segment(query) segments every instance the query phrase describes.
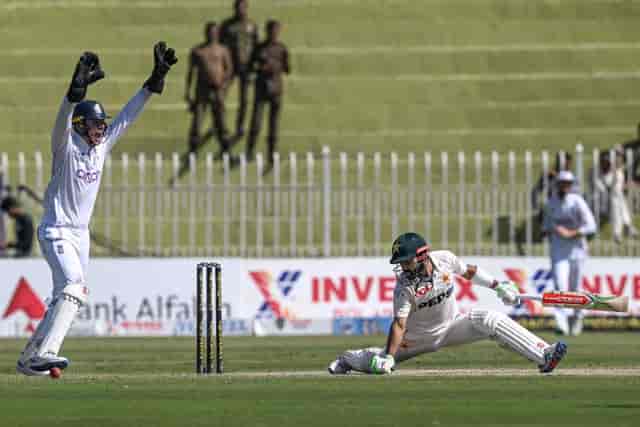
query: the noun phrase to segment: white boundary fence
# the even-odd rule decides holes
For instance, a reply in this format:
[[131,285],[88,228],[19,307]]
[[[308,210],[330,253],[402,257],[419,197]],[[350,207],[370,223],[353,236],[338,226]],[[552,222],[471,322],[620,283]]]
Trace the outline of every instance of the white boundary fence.
[[[279,256],[385,256],[395,235],[407,230],[415,230],[425,234],[434,247],[448,248],[465,255],[544,255],[548,249],[539,237],[538,215],[550,184],[544,179],[540,199],[532,200],[531,189],[555,164],[555,153],[542,152],[474,153],[410,153],[406,155],[373,153],[332,153],[326,147],[319,153],[276,155],[272,170],[268,172],[262,155],[249,164],[242,155],[234,168],[227,157],[217,163],[211,154],[183,159],[177,154],[167,157],[160,154],[150,157],[142,153],[134,157],[125,153],[107,159],[91,229],[100,240],[112,242],[121,255],[274,257]],[[15,189],[23,185],[42,196],[47,182],[49,160],[37,152],[29,156],[19,152],[14,158],[0,152],[0,170],[6,183]],[[593,253],[598,255],[634,256],[640,254],[640,245],[632,239],[616,245],[610,238],[609,225],[591,243]],[[583,193],[590,195],[590,167],[597,164],[600,152],[585,154],[580,144],[575,149],[573,165]],[[633,214],[640,209],[639,190],[632,188],[625,193]],[[94,244],[93,249],[96,255],[114,254],[114,249]],[[42,210],[19,193],[20,198],[39,217]],[[182,178],[172,182],[181,169],[183,160],[187,161],[188,171]],[[629,151],[627,169],[631,171],[632,157]]]

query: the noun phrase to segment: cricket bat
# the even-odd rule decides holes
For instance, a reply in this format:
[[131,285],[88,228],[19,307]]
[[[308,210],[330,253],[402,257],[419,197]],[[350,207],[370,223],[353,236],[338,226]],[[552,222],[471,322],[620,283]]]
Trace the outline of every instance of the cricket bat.
[[621,312],[627,312],[629,302],[627,296],[608,296],[583,292],[547,292],[539,295],[524,294],[519,297],[524,300],[532,300],[541,301],[542,305],[582,309]]

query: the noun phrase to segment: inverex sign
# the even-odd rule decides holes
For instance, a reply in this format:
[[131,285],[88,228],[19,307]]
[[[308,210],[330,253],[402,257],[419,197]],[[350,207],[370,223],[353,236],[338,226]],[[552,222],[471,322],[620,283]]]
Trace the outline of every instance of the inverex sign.
[[[342,317],[383,317],[391,315],[395,276],[386,258],[272,259],[234,259],[217,259],[223,264],[223,312],[226,333],[246,334],[255,331],[256,324],[282,326],[282,331],[292,330],[301,333],[317,331],[317,326],[308,320],[331,320]],[[79,324],[89,325],[86,333],[121,335],[188,335],[193,333],[195,266],[200,259],[95,259],[90,262],[87,286],[90,290],[89,304],[79,312]],[[27,335],[42,317],[45,300],[51,293],[50,273],[44,259],[0,260],[0,336]],[[629,296],[631,313],[640,316],[640,267],[634,259],[592,258],[585,265],[582,288],[590,292]],[[480,265],[501,280],[509,279],[517,283],[523,292],[540,293],[553,287],[547,258],[469,258],[462,259],[467,263]],[[491,308],[512,314],[539,315],[545,313],[538,303],[528,303],[515,309],[503,305],[491,290],[473,286],[466,280],[458,278],[454,296],[463,312],[475,307]]]

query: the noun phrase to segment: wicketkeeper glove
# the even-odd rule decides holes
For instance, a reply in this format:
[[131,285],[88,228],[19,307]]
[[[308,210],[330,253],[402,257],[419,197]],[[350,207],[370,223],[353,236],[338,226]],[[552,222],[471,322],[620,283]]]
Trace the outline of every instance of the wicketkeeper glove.
[[374,355],[370,362],[370,369],[372,373],[377,374],[391,374],[392,370],[395,365],[395,361],[393,356],[389,354],[385,355]]
[[85,98],[88,85],[89,85],[105,77],[105,75],[100,66],[98,55],[92,52],[84,52],[77,64],[75,69],[69,89],[67,93],[67,98],[69,102],[76,103],[80,102]]
[[154,45],[154,67],[151,76],[146,81],[143,86],[152,92],[159,94],[162,93],[164,86],[164,79],[171,67],[178,62],[173,48],[167,48],[165,41],[160,41]]
[[517,285],[510,281],[503,281],[498,284],[495,289],[498,297],[502,300],[505,305],[518,305],[521,301],[519,296],[520,294],[519,289]]

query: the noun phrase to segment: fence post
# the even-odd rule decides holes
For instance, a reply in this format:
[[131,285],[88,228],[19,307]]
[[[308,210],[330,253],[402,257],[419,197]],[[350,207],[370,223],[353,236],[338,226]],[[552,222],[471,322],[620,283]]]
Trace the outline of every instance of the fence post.
[[442,152],[441,155],[442,183],[441,199],[442,203],[441,210],[441,238],[442,242],[441,244],[443,248],[448,248],[449,245],[448,240],[448,228],[449,224],[448,219],[448,197],[449,193],[448,176],[448,152]]
[[230,239],[230,230],[231,226],[230,219],[230,189],[230,158],[229,153],[225,152],[222,159],[223,163],[223,186],[224,184],[223,196],[223,256],[231,256]]
[[[532,233],[532,219],[534,215],[530,194],[526,194],[525,197],[525,230],[526,252],[527,257],[532,255],[532,242],[533,238]],[[526,187],[530,192],[533,188],[532,167],[532,153],[528,149],[525,153],[525,175]]]
[[431,220],[430,214],[432,209],[431,202],[432,198],[431,197],[433,189],[432,170],[432,161],[430,152],[424,152],[424,178],[423,182],[424,194],[424,229],[426,236],[430,239],[432,238],[430,230]]
[[398,181],[398,157],[396,152],[391,152],[390,156],[391,168],[391,228],[391,235],[389,240],[395,239],[398,234],[398,194],[399,190]]
[[348,200],[347,195],[347,191],[348,182],[347,177],[348,163],[346,152],[341,152],[339,155],[340,168],[341,172],[340,207],[340,225],[341,255],[346,257],[347,253],[348,230],[347,229],[347,206]]
[[257,195],[256,200],[256,256],[261,257],[263,253],[264,238],[263,221],[263,199],[264,195],[263,180],[263,158],[262,153],[257,153],[255,158],[256,162]]
[[374,255],[381,255],[381,211],[381,196],[382,190],[380,181],[381,165],[381,156],[379,152],[375,152],[374,156],[374,210],[373,214],[374,220]]
[[323,252],[323,256],[328,257],[331,255],[331,165],[330,150],[328,146],[324,146],[322,150],[323,162],[323,201],[324,223]]
[[408,178],[407,189],[407,205],[408,227],[409,230],[414,230],[415,224],[415,190],[416,186],[415,179],[415,152],[410,152],[407,157],[408,165],[408,173],[407,180]]
[[[542,151],[541,155],[542,161],[542,196],[541,198],[543,202],[542,208],[543,210],[543,220],[544,218],[544,210],[548,202],[549,188],[549,182],[548,178],[549,174],[549,160],[547,151]],[[548,256],[548,239],[544,239],[544,254]]]
[[289,156],[290,158],[290,221],[289,219],[290,233],[289,239],[290,247],[290,256],[297,256],[297,193],[298,189],[297,174],[297,157],[295,152],[290,152]]
[[121,167],[122,173],[121,178],[122,180],[121,187],[121,219],[120,223],[121,229],[121,241],[123,249],[128,250],[128,224],[129,220],[128,205],[128,197],[130,193],[129,188],[128,174],[129,170],[129,159],[128,154],[124,151],[121,158]]
[[145,228],[146,224],[145,211],[145,193],[146,189],[145,176],[145,156],[144,152],[140,152],[138,156],[139,181],[138,200],[138,224],[139,228],[138,233],[138,250],[141,256],[143,255],[145,250]]
[[357,228],[357,256],[363,256],[365,244],[364,239],[364,216],[365,208],[364,210],[365,199],[364,195],[365,191],[364,184],[364,154],[360,151],[357,155]]
[[26,180],[26,164],[25,155],[22,151],[18,153],[18,180],[17,184],[20,185],[27,185]]
[[317,255],[315,250],[314,231],[314,220],[315,208],[314,210],[315,199],[314,172],[314,158],[312,153],[308,152],[306,157],[307,163],[307,186],[306,184],[307,192],[307,254],[313,255]]
[[491,214],[493,218],[492,237],[493,242],[492,247],[492,255],[497,257],[498,253],[499,214],[499,208],[498,191],[499,181],[498,177],[499,171],[499,155],[495,150],[491,154],[492,185],[492,201]]
[[585,195],[587,187],[584,178],[584,149],[582,144],[578,143],[576,147],[576,163],[575,161],[576,177],[578,182],[580,186],[580,193]]
[[272,222],[273,226],[272,231],[272,238],[273,256],[280,256],[280,190],[281,192],[280,183],[280,157],[279,153],[275,152],[272,157],[273,162],[273,215]]
[[484,214],[483,194],[485,192],[482,186],[482,155],[478,150],[474,154],[475,176],[474,196],[475,214],[475,255],[479,255],[484,254],[483,250],[482,227],[482,221]]
[[43,161],[42,154],[39,150],[34,153],[34,158],[36,173],[35,184],[35,188],[38,194],[43,194]]
[[107,195],[106,199],[104,200],[105,204],[104,213],[104,233],[106,238],[112,240],[111,229],[112,203],[113,197],[112,174],[112,154],[107,154],[104,167],[105,175],[105,181],[103,185],[103,194]]
[[208,152],[205,159],[206,175],[206,191],[205,195],[206,203],[205,234],[207,251],[207,255],[211,256],[215,251],[213,232],[213,220],[214,216],[213,211],[213,200],[218,195],[214,184],[213,175],[214,170],[213,163],[213,153]]
[[240,255],[246,257],[248,256],[247,243],[247,191],[248,193],[247,184],[247,162],[245,153],[239,153],[240,179],[240,216],[239,235]]
[[460,151],[458,154],[459,185],[458,191],[459,195],[458,217],[459,219],[459,244],[458,251],[461,255],[465,253],[465,241],[466,237],[465,234],[466,230],[465,229],[465,199],[466,195],[465,184],[465,159],[464,152]]
[[508,226],[509,236],[508,234],[509,241],[507,247],[507,254],[512,254],[515,246],[515,224],[518,218],[518,207],[516,191],[516,177],[515,154],[513,151],[509,151],[508,156],[509,182],[509,217]]
[[159,255],[162,253],[163,230],[164,217],[163,212],[163,199],[162,188],[164,188],[163,179],[163,156],[160,152],[156,152],[155,157],[155,221],[155,253]]

